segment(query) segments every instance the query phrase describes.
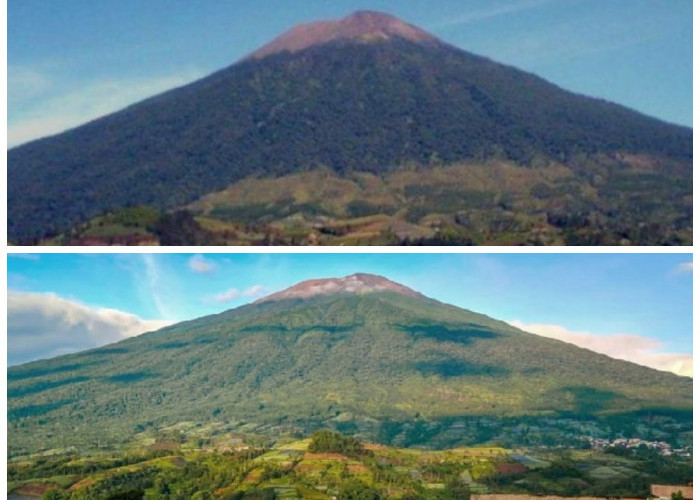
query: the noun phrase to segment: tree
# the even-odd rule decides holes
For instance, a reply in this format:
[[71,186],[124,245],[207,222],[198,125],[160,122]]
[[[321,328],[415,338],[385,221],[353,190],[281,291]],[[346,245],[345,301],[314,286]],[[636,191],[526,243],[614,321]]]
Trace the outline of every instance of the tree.
[[684,500],[684,498],[683,494],[680,490],[671,494],[671,500]]
[[45,492],[42,497],[42,500],[64,500],[68,498],[68,495],[60,489],[52,489]]
[[313,453],[340,453],[348,455],[358,455],[365,454],[362,444],[358,439],[340,434],[329,430],[322,430],[315,432],[312,436],[312,440],[309,446],[308,450]]
[[456,477],[454,477],[447,481],[445,488],[445,492],[448,498],[463,500],[470,500],[471,491],[469,486],[465,484]]
[[212,244],[210,240],[210,236],[199,224],[194,218],[191,212],[185,210],[181,210],[173,213],[167,213],[163,214],[156,224],[151,228],[159,238],[161,245],[166,246],[198,245],[203,244]]
[[366,484],[360,480],[355,478],[345,481],[341,486],[338,495],[338,500],[380,500],[381,498],[380,492],[376,489]]

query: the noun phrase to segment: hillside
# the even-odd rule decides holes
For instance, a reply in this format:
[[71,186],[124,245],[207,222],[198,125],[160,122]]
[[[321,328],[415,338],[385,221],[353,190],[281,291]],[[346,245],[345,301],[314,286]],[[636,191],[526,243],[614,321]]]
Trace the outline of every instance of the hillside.
[[364,172],[339,174],[323,168],[272,178],[247,178],[171,213],[145,206],[114,210],[76,226],[58,236],[40,242],[49,245],[298,245],[608,245],[631,244],[686,245],[692,243],[692,185],[681,175],[657,172],[669,164],[646,157],[627,157],[615,159],[589,158],[571,167],[560,163],[526,169],[513,162],[492,160],[441,167],[404,167],[383,175]]
[[11,454],[22,450],[124,440],[143,430],[185,422],[239,422],[267,432],[292,431],[307,432],[324,424],[389,442],[443,446],[485,441],[490,434],[483,418],[510,424],[524,416],[557,418],[592,419],[628,415],[633,429],[639,424],[638,412],[685,415],[692,409],[692,380],[611,358],[561,342],[525,333],[497,320],[435,301],[380,277],[357,275],[343,279],[304,283],[278,295],[213,316],[189,321],[98,349],[9,368],[8,373],[8,442]]
[[615,450],[591,450],[566,454],[559,450],[537,449],[527,453],[496,447],[473,447],[433,451],[387,447],[320,431],[307,439],[282,438],[273,443],[236,433],[225,433],[210,439],[202,437],[201,428],[181,433],[177,441],[171,438],[179,429],[170,429],[171,441],[164,441],[165,433],[156,437],[141,435],[142,442],[132,444],[127,452],[117,453],[69,454],[12,461],[8,465],[8,491],[20,494],[54,491],[53,499],[82,500],[86,498],[169,500],[173,497],[214,500],[262,500],[266,499],[311,500],[397,499],[446,500],[465,500],[469,494],[490,493],[518,493],[522,495],[502,497],[513,500],[539,500],[543,494],[566,496],[547,497],[551,500],[584,497],[588,500],[604,500],[610,498],[648,498],[651,484],[684,484],[692,478],[692,458],[677,456],[662,456],[656,453]]
[[[75,225],[110,210],[142,204],[169,211],[248,178],[273,178],[323,167],[343,176],[358,172],[382,175],[410,165],[422,168],[502,159],[529,170],[561,162],[573,171],[574,201],[580,191],[583,208],[612,217],[618,212],[633,219],[631,227],[669,214],[663,225],[692,228],[687,206],[677,204],[692,193],[692,130],[662,122],[618,105],[568,92],[532,75],[447,45],[419,29],[378,13],[359,13],[338,22],[300,27],[245,59],[202,80],[155,97],[62,134],[17,147],[8,152],[8,234],[11,242],[32,242],[67,231]],[[639,209],[610,201],[606,189],[618,192],[616,175],[632,171],[639,158],[645,158],[643,173],[651,177],[631,180]],[[462,209],[469,209],[469,192],[462,189],[456,196],[467,201]],[[662,179],[660,191],[649,187]],[[420,199],[418,194],[406,192],[408,199]]]

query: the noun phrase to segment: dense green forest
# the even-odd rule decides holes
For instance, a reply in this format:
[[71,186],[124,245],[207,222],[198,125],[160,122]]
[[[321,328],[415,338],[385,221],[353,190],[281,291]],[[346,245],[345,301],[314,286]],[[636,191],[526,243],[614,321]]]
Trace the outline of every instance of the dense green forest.
[[[602,437],[619,435],[668,436],[686,427],[692,407],[692,379],[617,360],[572,345],[526,333],[500,321],[423,297],[384,292],[358,295],[341,293],[310,298],[260,302],[172,326],[101,348],[8,368],[8,450],[12,456],[54,448],[117,444],[155,428],[186,422],[255,429],[262,433],[298,432],[303,435],[327,426],[385,444],[441,448],[495,441],[510,445],[562,443],[575,445],[582,428]],[[533,417],[528,433],[517,429],[518,420]]]

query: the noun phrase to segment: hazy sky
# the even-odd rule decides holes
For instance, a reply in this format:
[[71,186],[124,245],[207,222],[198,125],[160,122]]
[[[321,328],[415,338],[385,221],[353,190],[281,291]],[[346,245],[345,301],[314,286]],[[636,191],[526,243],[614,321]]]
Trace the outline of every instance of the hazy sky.
[[426,29],[458,47],[531,71],[567,89],[618,102],[665,120],[686,125],[692,125],[692,0],[432,0],[257,0],[253,2],[224,0],[130,0],[110,1],[78,0],[8,0],[8,146],[66,129],[172,87],[182,85],[232,63],[297,23],[342,16],[360,8],[389,12]]
[[158,254],[21,254],[8,257],[8,362],[12,364],[100,345],[174,322],[228,310],[306,279],[343,276],[359,272],[376,273],[408,286],[432,298],[510,322],[523,329],[573,343],[617,357],[686,374],[692,373],[692,256],[681,254],[490,254],[230,254],[226,255]]

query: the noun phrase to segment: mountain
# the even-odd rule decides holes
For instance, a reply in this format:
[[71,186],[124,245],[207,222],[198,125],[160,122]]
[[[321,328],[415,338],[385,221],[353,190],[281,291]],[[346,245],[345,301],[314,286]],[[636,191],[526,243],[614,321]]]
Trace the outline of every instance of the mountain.
[[[503,421],[515,427],[531,419],[550,419],[531,422],[533,428],[551,426],[552,419],[565,419],[566,425],[585,419],[618,418],[635,430],[644,422],[653,422],[652,415],[687,414],[692,411],[692,380],[601,355],[562,342],[526,333],[495,319],[430,299],[404,286],[378,276],[359,274],[343,278],[307,281],[247,305],[215,315],[189,321],[96,349],[8,368],[8,444],[11,455],[38,449],[127,441],[140,432],[180,424],[214,429],[216,422],[232,422],[244,429],[265,432],[308,432],[322,425],[359,433],[384,442],[446,446],[499,438],[500,443],[517,437],[521,431],[502,431]],[[609,422],[602,425],[609,433],[623,432]]]
[[370,43],[377,41],[385,41],[393,39],[401,39],[425,46],[439,47],[445,45],[439,39],[415,26],[406,23],[392,16],[383,13],[368,11],[359,11],[343,19],[336,21],[324,21],[300,25],[290,30],[256,51],[249,58],[260,59],[274,54],[285,53],[295,53],[316,46],[332,42],[349,41]]
[[[489,231],[501,234],[528,218],[528,232],[542,232],[542,226],[588,228],[602,223],[602,233],[641,244],[677,242],[662,230],[692,232],[692,130],[659,121],[613,103],[570,93],[533,75],[450,46],[426,32],[385,14],[361,11],[339,21],[315,23],[295,28],[241,61],[199,81],[152,98],[59,135],[31,142],[8,151],[8,232],[11,242],[29,243],[70,230],[75,225],[118,208],[148,205],[165,211],[184,207],[197,199],[247,179],[273,179],[322,168],[344,177],[359,173],[384,176],[406,167],[418,169],[429,180],[435,168],[476,163],[486,167],[475,174],[478,184],[491,180],[496,190],[461,187],[427,202],[425,191],[434,192],[433,186],[406,186],[394,197],[407,203],[383,205],[361,197],[343,209],[348,215],[387,210],[409,219],[436,212],[464,221],[461,211],[477,209],[496,220]],[[281,193],[271,204],[247,206],[234,213],[238,222],[251,213],[284,214],[316,215],[321,210]],[[493,161],[509,166],[508,178],[494,165]],[[481,227],[469,236],[478,244]],[[368,185],[359,182],[361,193]]]

